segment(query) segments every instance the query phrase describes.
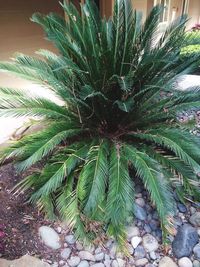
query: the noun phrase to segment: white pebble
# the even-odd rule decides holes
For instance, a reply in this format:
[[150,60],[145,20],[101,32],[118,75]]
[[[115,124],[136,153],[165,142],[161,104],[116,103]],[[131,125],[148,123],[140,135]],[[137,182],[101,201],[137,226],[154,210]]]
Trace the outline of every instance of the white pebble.
[[61,257],[66,260],[67,259],[68,259],[71,253],[71,249],[69,248],[64,248],[61,252]]
[[72,267],[76,267],[80,262],[81,261],[79,257],[78,256],[74,256],[72,257],[68,260],[68,264]]
[[126,261],[120,258],[117,258],[118,266],[121,267],[125,267],[126,263]]
[[132,245],[134,249],[137,248],[138,245],[142,242],[142,238],[138,236],[134,236],[136,237],[132,237],[131,242]]
[[130,240],[131,240],[131,238],[135,236],[139,236],[140,234],[139,228],[135,226],[129,226],[129,228],[128,226],[126,230],[127,234],[127,239]]
[[104,258],[104,253],[102,252],[95,255],[95,261],[102,261]]
[[152,260],[156,260],[157,259],[157,255],[156,255],[155,251],[151,251],[153,252],[150,252],[150,257]]
[[80,250],[78,251],[83,250],[83,245],[81,243],[77,242],[76,241],[76,246],[77,250]]
[[59,264],[60,266],[64,266],[65,265],[65,261],[61,260],[60,259]]
[[143,238],[143,245],[145,249],[148,252],[156,251],[157,250],[159,246],[158,242],[155,237],[149,234],[146,234]]
[[144,207],[145,206],[145,202],[143,198],[138,198],[135,200],[135,204],[136,202],[139,206]]
[[61,227],[57,227],[57,229],[56,229],[59,234],[62,232],[62,228]]
[[91,265],[91,267],[104,267],[104,264],[102,263],[98,263]]
[[41,238],[45,245],[51,248],[51,249],[55,249],[56,250],[60,248],[61,246],[60,242],[60,238],[56,231],[52,228],[47,226],[41,226],[39,229],[39,234]]
[[78,254],[78,255],[82,260],[95,261],[95,259],[94,255],[93,255],[88,251],[80,251]]
[[184,257],[180,259],[179,258],[178,263],[179,267],[192,267],[193,265],[190,259],[186,257]]
[[104,263],[105,267],[110,267],[111,266],[111,262],[113,261],[109,260],[105,260]]
[[[147,263],[148,265],[148,260],[145,258],[141,258],[143,259],[139,259],[135,261],[135,266],[141,267],[146,265]],[[169,267],[170,267],[170,266],[169,265]]]
[[118,261],[117,260],[113,260],[111,266],[112,267],[119,267]]
[[79,267],[89,267],[89,263],[88,262],[84,260],[85,261],[81,261],[78,266]]
[[76,240],[74,236],[75,235],[69,235],[65,236],[65,241],[69,244],[71,245],[75,243],[76,241]]

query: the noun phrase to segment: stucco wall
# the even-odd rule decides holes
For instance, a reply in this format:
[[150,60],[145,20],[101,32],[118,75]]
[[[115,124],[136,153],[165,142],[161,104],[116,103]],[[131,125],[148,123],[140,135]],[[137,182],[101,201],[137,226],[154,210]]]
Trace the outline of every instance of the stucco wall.
[[[134,8],[137,10],[142,12],[143,14],[143,21],[145,18],[148,14],[153,5],[153,0],[131,0]],[[111,16],[113,7],[114,5],[114,0],[101,0],[100,3],[101,11],[102,15],[107,17],[108,19]]]
[[[0,0],[0,34],[1,38],[0,43],[0,60],[7,60],[12,57],[15,52],[22,52],[26,54],[34,54],[34,50],[35,51],[41,48],[45,48],[55,50],[52,44],[44,39],[45,36],[40,26],[30,21],[30,17],[34,12],[38,11],[45,14],[54,11],[58,12],[63,15],[63,13],[58,0],[17,0],[8,0],[4,1]],[[0,73],[0,85],[3,86],[21,86],[22,84],[21,79],[15,79],[11,78],[7,75]]]
[[189,10],[188,14],[190,18],[190,21],[188,23],[188,28],[190,28],[195,25],[195,24],[200,22],[200,0],[190,0]]
[[[170,14],[172,15],[173,8],[175,11],[176,9],[176,17],[180,16],[182,12],[182,0],[173,0],[171,1]],[[171,18],[171,16],[169,17]]]
[[142,12],[143,16],[143,20],[145,19],[148,13],[148,6],[147,1],[149,0],[132,0],[133,7],[137,10]]

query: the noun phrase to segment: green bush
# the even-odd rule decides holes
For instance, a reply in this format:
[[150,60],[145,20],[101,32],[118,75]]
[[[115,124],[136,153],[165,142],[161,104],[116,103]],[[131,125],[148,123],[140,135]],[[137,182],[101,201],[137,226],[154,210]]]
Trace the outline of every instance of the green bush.
[[198,31],[194,31],[190,32],[187,32],[185,35],[185,39],[183,43],[183,48],[181,50],[181,60],[185,60],[186,57],[190,58],[191,57],[195,56],[200,58],[200,32]]
[[188,56],[192,56],[193,54],[198,55],[198,53],[200,57],[200,44],[195,44],[197,45],[189,45],[183,48],[182,48],[181,52],[181,56],[183,57]]
[[189,31],[191,32],[186,32],[185,35],[184,46],[193,45],[199,45],[200,43],[200,31]]
[[[46,210],[49,216],[59,211],[61,217],[74,227],[76,236],[88,240],[104,236],[104,232],[115,237],[121,245],[125,242],[125,228],[128,218],[134,214],[134,184],[136,176],[141,179],[158,211],[164,233],[173,229],[174,200],[172,189],[174,185],[180,197],[189,194],[199,196],[199,180],[197,175],[200,171],[200,140],[190,133],[191,121],[182,125],[177,118],[177,114],[188,109],[200,107],[199,87],[186,92],[176,90],[174,82],[178,76],[191,72],[198,64],[196,58],[190,58],[179,64],[181,47],[184,39],[185,17],[178,18],[165,32],[159,42],[155,44],[161,9],[158,5],[154,8],[143,25],[139,14],[132,9],[131,1],[123,0],[116,0],[112,20],[101,19],[98,11],[92,1],[88,0],[81,10],[82,18],[72,4],[63,4],[64,10],[68,17],[67,23],[62,17],[52,13],[48,15],[34,14],[32,20],[42,26],[48,38],[59,49],[59,56],[47,50],[40,50],[38,58],[20,54],[15,57],[14,62],[0,62],[0,70],[10,72],[48,88],[62,101],[62,106],[53,101],[18,90],[7,88],[0,88],[0,116],[21,117],[27,116],[36,117],[44,125],[44,129],[13,143],[1,153],[2,163],[9,159],[13,159],[19,172],[32,168],[33,174],[24,179],[18,187],[22,190],[31,190],[30,202],[35,202]],[[40,171],[37,167],[37,162],[42,162],[44,166]]]

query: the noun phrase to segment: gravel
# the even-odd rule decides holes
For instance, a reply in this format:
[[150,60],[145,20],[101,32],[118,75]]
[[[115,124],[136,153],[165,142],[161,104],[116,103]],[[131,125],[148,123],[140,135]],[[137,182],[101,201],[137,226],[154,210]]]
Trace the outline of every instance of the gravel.
[[[134,205],[136,212],[136,220],[132,219],[132,222],[126,227],[127,237],[127,241],[126,248],[129,253],[129,258],[118,251],[117,245],[112,239],[108,239],[104,246],[99,245],[97,246],[94,245],[86,246],[79,241],[76,241],[74,234],[68,229],[57,225],[54,227],[42,226],[39,230],[41,241],[50,249],[49,253],[55,253],[55,257],[52,261],[51,267],[92,267],[129,267],[127,266],[137,267],[200,267],[200,245],[199,241],[200,231],[200,214],[198,207],[190,202],[183,204],[177,199],[176,207],[177,209],[175,220],[175,226],[177,230],[174,235],[169,235],[168,240],[171,244],[167,253],[163,251],[162,242],[162,234],[159,222],[158,214],[152,206],[145,191],[142,191],[137,194],[136,202]],[[46,231],[46,237],[50,239],[53,244],[52,249],[47,241],[44,242],[44,237],[41,233],[41,229]]]

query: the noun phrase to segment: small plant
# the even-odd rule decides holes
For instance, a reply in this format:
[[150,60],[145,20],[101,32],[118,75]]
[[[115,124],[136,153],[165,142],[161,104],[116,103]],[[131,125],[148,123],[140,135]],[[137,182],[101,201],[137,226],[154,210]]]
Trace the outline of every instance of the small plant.
[[183,49],[181,51],[181,56],[186,57],[184,56],[191,57],[192,53],[194,55],[199,55],[200,57],[200,44],[198,45],[189,45],[185,47],[183,47]]
[[183,46],[194,45],[199,45],[200,43],[200,32],[198,31],[190,31],[185,33],[185,37]]
[[22,190],[32,189],[30,200],[46,210],[48,215],[52,216],[56,209],[75,231],[76,236],[85,239],[94,239],[105,232],[109,235],[114,236],[121,245],[125,242],[125,228],[128,217],[134,214],[134,187],[135,177],[140,178],[150,195],[152,202],[156,206],[164,233],[173,230],[174,201],[172,189],[174,185],[179,196],[183,200],[185,195],[199,196],[200,151],[199,147],[200,143],[199,138],[190,133],[192,122],[181,124],[177,118],[178,114],[192,108],[197,110],[200,106],[200,98],[199,87],[186,92],[176,90],[174,82],[179,75],[190,73],[200,63],[195,57],[189,58],[179,64],[181,51],[185,38],[185,29],[186,17],[181,17],[171,24],[157,42],[157,34],[161,11],[161,6],[155,6],[143,25],[140,14],[134,11],[130,0],[116,0],[112,19],[101,19],[97,8],[92,0],[88,0],[81,7],[81,16],[73,4],[62,4],[68,20],[52,13],[48,15],[34,14],[32,20],[42,26],[48,38],[59,49],[59,56],[47,50],[39,50],[40,58],[18,54],[13,62],[0,62],[0,70],[10,72],[48,88],[63,102],[62,106],[48,99],[31,95],[27,92],[6,88],[0,88],[0,116],[21,117],[27,116],[36,117],[45,129],[25,137],[13,143],[1,153],[1,162],[12,158],[19,172],[23,172],[42,160],[44,167],[40,170],[33,168],[34,173],[23,180],[18,187]]
[[[194,56],[196,58],[200,57],[200,32],[198,31],[192,31],[185,33],[185,38],[182,49],[181,50],[180,59],[185,62],[186,58],[190,58]],[[194,72],[199,72],[199,68]]]
[[192,31],[200,31],[200,24],[194,24],[196,25],[192,27]]

